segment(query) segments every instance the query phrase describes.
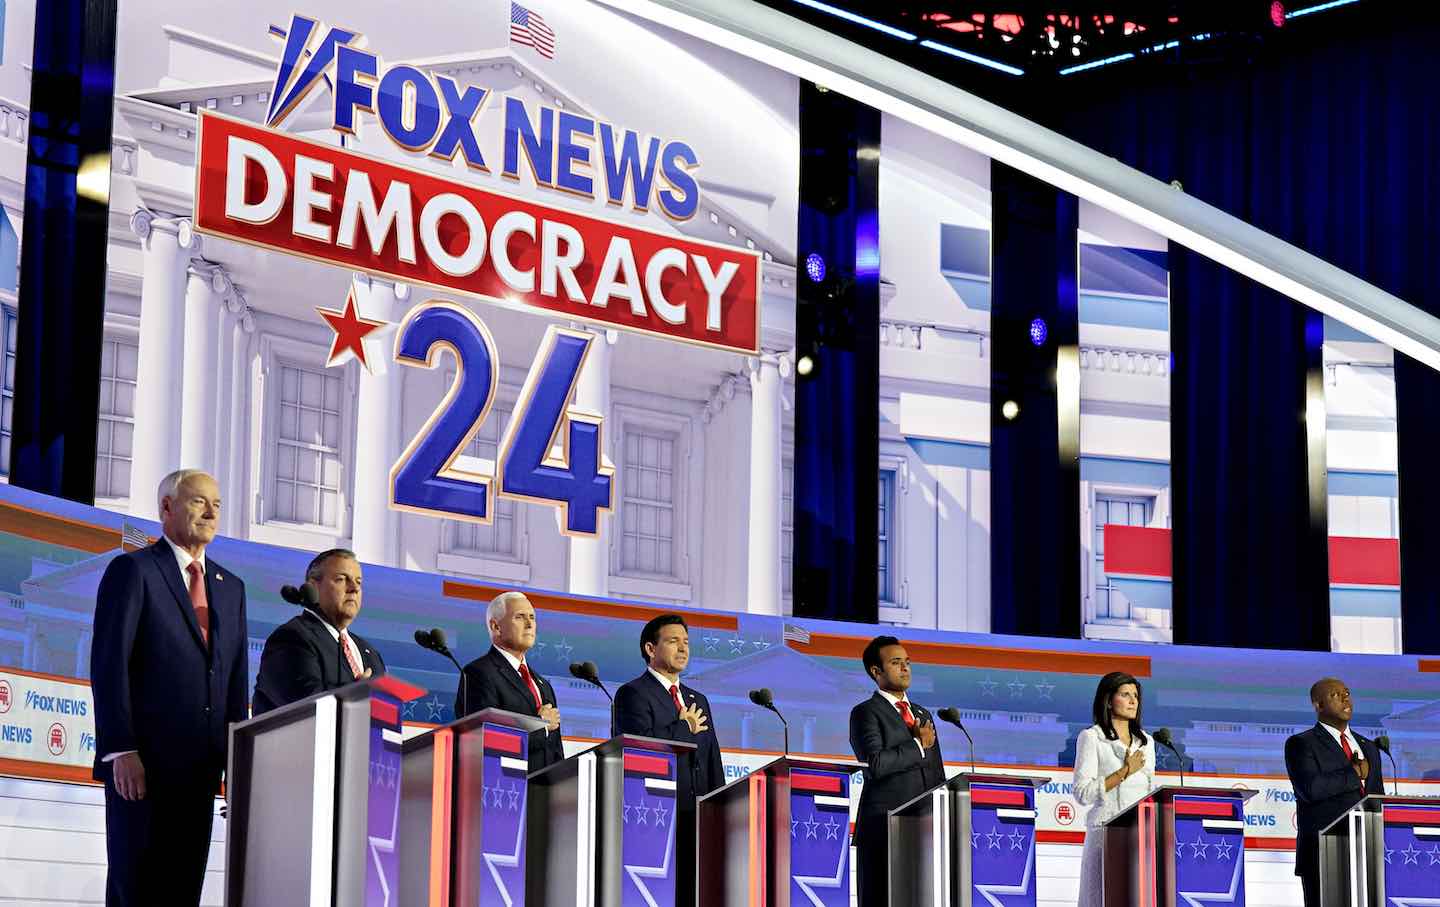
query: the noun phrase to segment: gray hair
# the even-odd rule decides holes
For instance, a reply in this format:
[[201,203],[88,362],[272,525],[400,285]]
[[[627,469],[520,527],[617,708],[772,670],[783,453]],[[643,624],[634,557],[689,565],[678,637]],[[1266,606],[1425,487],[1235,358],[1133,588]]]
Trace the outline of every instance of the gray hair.
[[498,622],[504,619],[507,613],[509,604],[514,601],[524,601],[528,602],[528,598],[521,592],[512,590],[501,593],[491,600],[487,608],[486,615],[487,627],[491,621]]
[[314,557],[307,567],[305,577],[307,582],[321,578],[323,569],[326,563],[333,559],[340,558],[347,558],[358,562],[358,558],[354,552],[348,549],[340,548],[333,548],[322,552]]
[[182,485],[191,478],[198,476],[210,476],[202,469],[185,468],[171,472],[162,479],[157,490],[157,513],[163,513],[163,505],[166,498],[176,498]]

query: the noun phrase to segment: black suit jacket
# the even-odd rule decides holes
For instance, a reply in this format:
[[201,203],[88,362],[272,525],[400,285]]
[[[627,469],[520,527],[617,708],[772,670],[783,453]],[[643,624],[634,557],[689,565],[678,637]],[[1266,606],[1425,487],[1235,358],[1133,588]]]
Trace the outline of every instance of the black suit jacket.
[[645,736],[696,744],[695,753],[681,756],[677,764],[677,808],[688,811],[694,810],[694,799],[725,785],[724,768],[714,722],[714,715],[706,696],[680,682],[680,694],[685,705],[697,704],[706,716],[708,728],[698,734],[692,733],[688,723],[680,718],[673,699],[667,687],[648,671],[622,686],[615,693],[615,732]]
[[116,556],[107,567],[98,587],[90,668],[97,738],[94,778],[105,782],[111,775],[107,754],[138,750],[150,789],[166,785],[200,785],[216,788],[226,765],[229,723],[247,718],[248,656],[246,601],[244,582],[207,556],[205,578],[210,625],[208,646],[204,640],[173,550],[164,538],[150,547]]
[[1285,749],[1286,768],[1296,797],[1297,826],[1296,875],[1318,872],[1318,834],[1367,794],[1384,794],[1379,750],[1372,741],[1351,730],[1369,764],[1367,779],[1363,782],[1346,758],[1340,744],[1318,722],[1313,728],[1287,738]]
[[[923,754],[897,710],[877,691],[872,697],[855,706],[850,714],[849,733],[852,749],[857,759],[866,764],[856,826],[886,815],[888,811],[906,803],[943,780],[945,776],[943,761],[938,742]],[[918,723],[933,723],[933,718],[926,708],[912,702],[911,711]]]
[[[253,698],[253,714],[258,715],[314,694],[349,684],[356,679],[348,661],[341,652],[339,641],[331,635],[322,617],[311,612],[298,615],[276,629],[267,639],[263,650]],[[367,641],[352,631],[347,631],[360,653],[362,666],[377,677],[385,673],[384,659]]]
[[[464,667],[455,702],[457,714],[469,714],[488,708],[495,708],[532,716],[538,715],[534,697],[518,673],[493,645],[490,650]],[[532,734],[529,745],[529,763],[532,772],[564,759],[561,729],[548,732],[538,731]],[[540,693],[543,704],[558,706],[553,686],[530,666],[530,673]]]

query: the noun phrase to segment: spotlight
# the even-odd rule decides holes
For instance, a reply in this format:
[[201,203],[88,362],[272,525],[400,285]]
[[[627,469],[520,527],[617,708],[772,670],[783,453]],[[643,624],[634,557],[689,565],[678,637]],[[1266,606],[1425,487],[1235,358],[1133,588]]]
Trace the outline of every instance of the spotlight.
[[1038,347],[1044,345],[1048,337],[1048,328],[1045,321],[1041,318],[1036,317],[1029,325],[1029,337],[1033,345]]
[[824,280],[826,272],[826,263],[822,256],[818,253],[812,252],[806,257],[805,264],[805,272],[812,282],[819,283]]
[[814,360],[808,355],[802,355],[796,362],[796,371],[799,376],[807,376],[811,374],[814,369]]
[[1003,403],[1001,412],[1003,417],[1007,420],[1013,420],[1019,415],[1019,406],[1014,400],[1008,400]]
[[1284,26],[1287,16],[1286,9],[1284,3],[1279,0],[1275,0],[1270,5],[1270,21],[1274,27],[1279,28]]

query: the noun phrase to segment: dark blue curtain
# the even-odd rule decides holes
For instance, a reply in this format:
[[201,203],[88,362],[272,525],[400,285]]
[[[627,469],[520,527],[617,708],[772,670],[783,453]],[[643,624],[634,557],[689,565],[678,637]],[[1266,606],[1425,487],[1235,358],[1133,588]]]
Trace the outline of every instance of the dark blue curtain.
[[[1434,91],[1440,30],[1432,21],[1374,16],[1373,4],[1328,13],[1324,31],[1280,42],[1248,62],[1218,55],[1213,66],[1115,67],[1098,80],[1070,83],[1066,103],[1040,116],[1071,136],[1095,147],[1280,236],[1431,312],[1440,313],[1436,221],[1440,207],[1440,163]],[[1325,538],[1316,525],[1316,488],[1303,437],[1304,376],[1316,364],[1317,320],[1300,306],[1185,250],[1172,249],[1172,328],[1175,368],[1172,384],[1176,642],[1328,649]],[[1406,652],[1440,652],[1440,558],[1436,558],[1440,484],[1434,460],[1440,441],[1433,403],[1440,403],[1440,374],[1396,354],[1403,627]]]

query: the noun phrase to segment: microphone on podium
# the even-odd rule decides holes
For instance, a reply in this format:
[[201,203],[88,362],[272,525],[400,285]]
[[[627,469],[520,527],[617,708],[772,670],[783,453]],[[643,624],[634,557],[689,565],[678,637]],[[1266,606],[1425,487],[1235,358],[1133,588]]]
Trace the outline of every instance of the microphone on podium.
[[438,627],[429,629],[417,629],[414,633],[415,642],[423,648],[448,658],[460,673],[461,685],[460,696],[461,700],[456,711],[456,718],[460,718],[469,713],[468,706],[468,677],[465,673],[463,668],[448,647],[446,634],[443,629]]
[[1177,758],[1177,762],[1179,766],[1180,780],[1180,786],[1184,787],[1184,759],[1174,744],[1170,730],[1167,728],[1161,728],[1153,732],[1152,736],[1154,740],[1174,753]]
[[975,774],[974,742],[962,721],[958,709],[954,707],[941,708],[937,713],[938,717],[960,729],[966,738],[969,745],[970,763],[971,774]]
[[610,702],[610,728],[612,736],[617,733],[614,716],[614,699],[599,677],[598,670],[596,663],[589,661],[570,663],[569,672],[574,677],[599,688],[606,695]]
[[282,585],[280,592],[282,599],[289,603],[308,608],[312,608],[318,604],[318,591],[313,583],[306,582],[299,586]]
[[1391,749],[1391,742],[1388,735],[1380,735],[1373,740],[1378,749],[1385,754],[1390,761],[1392,766],[1392,784],[1395,796],[1399,796],[1398,791],[1398,773]]
[[782,723],[784,747],[784,753],[787,758],[789,753],[788,736],[788,723],[775,705],[772,691],[767,687],[754,690],[750,690],[748,695],[751,702],[776,714]]

